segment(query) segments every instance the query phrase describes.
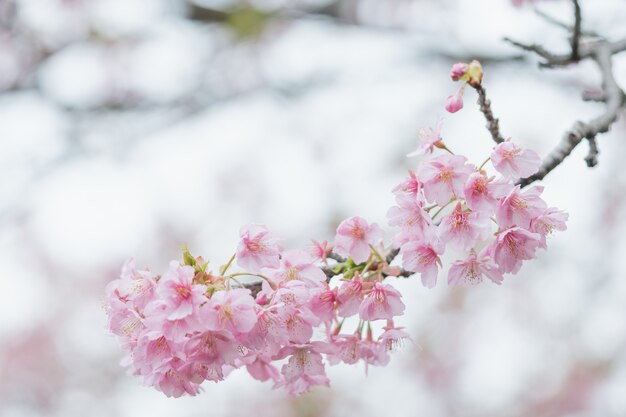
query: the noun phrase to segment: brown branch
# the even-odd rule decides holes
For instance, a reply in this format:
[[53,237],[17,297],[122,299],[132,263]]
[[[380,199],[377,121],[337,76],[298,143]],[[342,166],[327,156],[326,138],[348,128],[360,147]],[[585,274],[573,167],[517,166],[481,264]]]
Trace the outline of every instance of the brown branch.
[[486,126],[489,131],[491,135],[493,140],[498,144],[504,142],[504,139],[500,132],[499,125],[499,120],[495,118],[491,109],[491,101],[487,98],[485,88],[480,84],[471,87],[474,87],[478,94],[478,103],[481,111],[485,117],[487,122]]
[[584,138],[590,140],[590,153],[586,159],[588,166],[594,166],[597,162],[597,145],[594,138],[599,134],[607,132],[612,124],[617,120],[619,113],[626,103],[626,96],[615,80],[613,73],[612,59],[616,46],[626,42],[615,43],[600,41],[581,49],[581,56],[589,56],[597,65],[601,73],[603,94],[606,99],[605,103],[606,109],[602,114],[588,122],[576,122],[572,128],[565,133],[561,141],[553,151],[546,157],[537,173],[525,179],[521,179],[518,183],[523,187],[535,181],[542,179],[555,168],[561,164],[564,160]]
[[597,165],[598,161],[597,157],[599,153],[599,150],[597,146],[597,142],[595,137],[591,138],[588,138],[589,148],[588,154],[585,158],[588,167],[593,167]]

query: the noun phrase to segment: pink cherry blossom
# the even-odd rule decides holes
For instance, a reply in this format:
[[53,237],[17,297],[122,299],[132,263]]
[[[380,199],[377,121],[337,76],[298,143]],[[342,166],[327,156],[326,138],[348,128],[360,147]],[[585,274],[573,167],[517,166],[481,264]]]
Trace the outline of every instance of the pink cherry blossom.
[[389,352],[397,350],[406,340],[410,340],[409,334],[401,329],[392,326],[390,327],[385,327],[385,331],[379,336],[378,340],[381,344],[385,346],[386,350]]
[[194,396],[200,392],[200,388],[199,384],[192,381],[184,373],[181,369],[186,363],[180,358],[173,358],[169,363],[167,368],[153,372],[144,377],[144,383],[153,387],[162,392],[167,396],[176,398],[186,394]]
[[112,281],[107,287],[106,291],[111,297],[113,295],[125,303],[129,303],[134,308],[141,310],[155,297],[156,281],[156,276],[147,270],[136,270],[134,259],[130,259],[123,265],[119,280]]
[[266,381],[271,379],[275,382],[280,381],[280,374],[278,370],[275,366],[271,365],[271,358],[265,358],[261,356],[257,356],[254,361],[246,365],[247,370],[252,377],[260,381]]
[[315,260],[326,261],[327,256],[332,250],[332,245],[325,240],[321,242],[311,239],[311,245],[308,250]]
[[493,165],[496,170],[503,175],[512,178],[526,178],[537,172],[541,164],[541,159],[537,153],[531,150],[519,148],[517,145],[510,141],[506,141],[497,145],[490,157]]
[[510,181],[502,180],[494,180],[494,178],[487,178],[485,174],[481,172],[474,172],[468,178],[464,186],[464,194],[468,207],[475,211],[479,211],[493,213],[498,201],[498,199],[509,193],[513,186]]
[[395,316],[400,315],[404,312],[405,306],[401,299],[400,293],[390,285],[378,282],[376,282],[370,293],[365,297],[360,306],[359,311],[360,319],[367,320],[391,319]]
[[551,234],[554,230],[563,231],[567,229],[566,222],[569,217],[568,213],[553,207],[547,209],[541,214],[530,221],[530,231],[537,233],[541,235],[541,247],[545,249],[547,248],[546,237]]
[[208,380],[217,382],[223,380],[225,375],[225,366],[234,366],[240,355],[238,349],[238,343],[232,335],[228,331],[209,332],[198,333],[189,338],[184,347],[184,352],[186,360],[186,365],[181,369],[194,381],[201,382],[204,380]]
[[251,224],[241,228],[240,233],[241,239],[238,246],[236,255],[238,265],[246,269],[251,272],[260,272],[261,268],[266,267],[277,267],[279,263],[279,257],[280,249],[278,245],[277,240],[263,225]]
[[167,320],[174,320],[183,319],[193,314],[196,310],[198,306],[206,301],[204,294],[206,290],[206,286],[192,283],[196,272],[192,266],[183,266],[175,261],[171,261],[169,270],[161,277],[157,287],[157,292],[165,307],[163,311]]
[[284,386],[289,393],[293,395],[299,395],[308,391],[311,387],[319,385],[325,386],[329,386],[329,380],[326,376],[323,359],[320,353],[325,353],[330,351],[330,345],[322,342],[313,342],[309,344],[297,344],[285,347],[273,358],[276,359],[282,359],[289,356],[288,362],[282,367],[281,372],[285,380],[277,386]]
[[328,287],[324,289],[317,290],[317,292],[311,299],[309,303],[309,307],[312,313],[322,321],[324,322],[328,322],[332,320],[336,317],[336,293]]
[[408,195],[414,198],[418,198],[418,195],[423,186],[421,184],[418,180],[414,171],[408,170],[408,177],[404,179],[404,181],[395,187],[392,191],[396,196],[403,195]]
[[351,257],[357,264],[366,261],[370,254],[370,245],[378,244],[384,234],[381,228],[375,223],[369,225],[366,220],[358,216],[354,216],[341,222],[337,229],[334,243],[335,251],[341,255]]
[[529,228],[532,219],[542,214],[547,209],[547,205],[540,196],[543,191],[543,186],[534,186],[522,192],[519,184],[505,197],[500,200],[495,212],[497,222],[500,227],[504,228],[515,225],[525,228]]
[[423,238],[426,229],[430,227],[432,223],[430,216],[423,208],[423,204],[410,196],[404,195],[397,195],[396,200],[397,206],[391,207],[388,211],[387,216],[389,220],[389,225],[393,226],[397,226],[401,228],[401,236],[393,242],[398,246],[409,240],[418,240]]
[[528,260],[534,258],[536,249],[541,245],[541,235],[516,226],[498,232],[495,240],[488,249],[488,253],[493,257],[501,272],[506,273],[517,273],[521,267],[523,260]]
[[410,241],[401,247],[402,263],[403,267],[408,270],[414,272],[419,272],[421,275],[421,280],[424,286],[428,288],[433,288],[436,283],[438,271],[442,264],[439,256],[444,252],[444,245],[436,238],[431,238],[427,241],[422,242],[416,241]]
[[280,264],[277,269],[266,268],[261,271],[274,282],[273,283],[279,285],[288,281],[297,280],[301,281],[308,286],[319,287],[326,281],[326,276],[322,270],[314,264],[314,258],[309,254],[301,250],[294,249],[283,252]]
[[338,315],[342,317],[348,317],[357,313],[364,297],[363,292],[363,284],[357,273],[352,280],[343,281],[337,292],[338,312]]
[[421,164],[417,174],[418,179],[422,182],[425,195],[428,201],[434,202],[439,205],[444,205],[452,199],[463,195],[464,185],[470,175],[473,171],[473,167],[466,164],[467,160],[464,156],[460,156],[445,154],[433,158]]
[[442,138],[441,137],[442,119],[439,120],[435,129],[429,128],[424,128],[420,130],[418,134],[418,138],[419,142],[417,150],[406,155],[410,157],[433,153],[435,147],[443,146]]
[[459,202],[451,214],[443,218],[438,230],[440,239],[444,243],[449,243],[453,246],[462,250],[467,250],[473,247],[477,240],[487,238],[491,231],[491,223],[489,218],[483,213],[463,210],[461,203]]
[[334,353],[328,355],[328,361],[332,366],[341,362],[348,364],[354,364],[358,362],[360,358],[360,352],[359,345],[361,342],[360,338],[353,334],[348,335],[346,334],[332,335],[330,341],[334,348]]
[[227,330],[234,334],[249,332],[254,326],[257,320],[256,311],[255,312],[256,303],[250,294],[250,290],[239,288],[223,291],[214,292],[202,310],[203,321],[207,330],[217,331],[222,330]]
[[466,286],[478,284],[483,281],[483,276],[486,276],[496,284],[500,284],[503,280],[502,273],[494,263],[491,257],[483,251],[479,257],[473,249],[467,259],[454,262],[450,268],[448,278],[448,283],[452,285]]
[[280,347],[288,342],[289,336],[287,331],[284,326],[284,320],[285,316],[284,312],[279,312],[276,306],[270,306],[260,310],[257,315],[257,321],[251,331],[246,335],[248,344],[252,347],[261,351],[267,351],[272,353],[276,353]]
[[463,108],[463,97],[464,89],[462,86],[456,93],[447,97],[445,101],[445,108],[447,112],[453,113],[457,112]]

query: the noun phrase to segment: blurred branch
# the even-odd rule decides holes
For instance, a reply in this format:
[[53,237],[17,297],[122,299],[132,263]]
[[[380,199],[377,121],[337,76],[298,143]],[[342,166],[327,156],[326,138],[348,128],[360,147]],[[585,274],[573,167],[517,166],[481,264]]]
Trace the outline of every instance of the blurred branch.
[[575,21],[572,33],[571,42],[572,52],[571,56],[573,60],[577,60],[579,57],[579,49],[581,33],[581,26],[582,20],[581,9],[578,0],[572,0],[574,5],[575,13]]
[[602,87],[600,92],[584,95],[585,98],[605,103],[605,111],[595,118],[587,122],[578,121],[568,130],[552,152],[545,157],[538,172],[533,175],[517,182],[523,187],[543,178],[565,160],[583,139],[587,139],[590,147],[588,154],[585,160],[589,168],[598,164],[597,157],[599,153],[596,136],[602,133],[608,132],[611,126],[618,118],[620,112],[626,103],[626,96],[624,92],[616,82],[613,72],[612,56],[626,50],[626,39],[614,42],[602,39],[592,42],[583,42],[582,19],[580,7],[577,0],[573,0],[574,6],[575,22],[571,30],[571,51],[567,54],[555,54],[536,44],[526,44],[509,39],[505,40],[524,50],[532,52],[543,58],[540,67],[552,68],[577,63],[587,59],[593,60],[600,71],[602,79]]

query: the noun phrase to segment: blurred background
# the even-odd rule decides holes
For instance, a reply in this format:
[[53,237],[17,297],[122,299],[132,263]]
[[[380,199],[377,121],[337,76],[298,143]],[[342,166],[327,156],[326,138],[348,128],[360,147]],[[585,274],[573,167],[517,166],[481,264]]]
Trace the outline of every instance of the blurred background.
[[[595,416],[626,416],[626,123],[621,121],[599,138],[600,164],[592,170],[585,167],[586,143],[545,180],[547,202],[570,212],[569,230],[551,238],[550,248],[499,287],[487,282],[470,289],[449,288],[441,276],[436,290],[423,289],[418,279],[395,280],[409,307],[400,321],[416,342],[401,349],[386,368],[328,367],[332,385],[294,399],[237,371],[221,384],[204,384],[205,392],[196,398],[169,399],[152,388],[142,387],[118,365],[123,352],[105,330],[103,290],[128,257],[135,257],[139,266],[162,272],[184,244],[219,266],[233,253],[241,224],[262,222],[292,246],[306,246],[309,238],[331,240],[339,220],[357,214],[386,227],[385,213],[394,200],[390,191],[419,160],[404,157],[417,146],[417,131],[444,116],[443,136],[450,147],[480,163],[493,146],[471,90],[466,91],[465,109],[453,115],[445,114],[442,101],[458,87],[449,80],[449,66],[456,61],[482,60],[485,84],[504,135],[545,155],[577,119],[590,119],[603,110],[601,104],[580,101],[581,91],[597,89],[600,76],[591,62],[560,70],[538,70],[535,60],[502,42],[504,35],[566,52],[567,33],[536,14],[536,8],[566,23],[573,20],[571,1],[517,2],[499,0],[0,0],[0,416],[379,416]],[[581,0],[585,27],[615,40],[626,36],[626,0]],[[626,53],[614,58],[616,79],[626,87]]]

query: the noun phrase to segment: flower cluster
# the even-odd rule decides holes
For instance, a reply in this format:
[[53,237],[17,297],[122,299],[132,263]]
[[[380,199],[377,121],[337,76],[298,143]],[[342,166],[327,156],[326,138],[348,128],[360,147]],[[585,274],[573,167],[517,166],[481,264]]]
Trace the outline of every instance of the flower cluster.
[[[233,370],[244,367],[254,379],[271,382],[297,396],[313,386],[329,385],[324,363],[387,365],[390,351],[409,336],[393,322],[406,310],[400,294],[385,278],[419,274],[424,287],[434,288],[443,266],[442,255],[455,257],[447,271],[448,284],[465,286],[480,283],[485,277],[499,285],[507,273],[517,273],[525,260],[535,258],[537,249],[547,249],[547,237],[555,230],[565,230],[568,214],[548,205],[541,197],[543,187],[535,186],[524,190],[516,183],[536,172],[541,162],[538,155],[508,140],[496,145],[478,168],[461,155],[455,155],[443,141],[440,121],[436,129],[420,130],[418,149],[408,156],[426,155],[415,172],[394,188],[395,204],[388,212],[389,225],[399,228],[388,246],[383,243],[383,229],[356,215],[339,223],[333,243],[315,241],[308,250],[283,248],[276,237],[263,225],[247,225],[240,230],[240,240],[233,257],[216,271],[207,271],[208,263],[184,250],[182,263],[171,261],[168,271],[161,276],[136,268],[132,260],[124,266],[120,277],[105,288],[109,331],[117,337],[127,354],[122,363],[145,384],[152,386],[169,396],[196,395],[204,381],[221,381]],[[483,80],[479,62],[454,65],[451,78],[473,85]],[[401,266],[391,265],[397,255],[401,256]],[[242,281],[253,276],[254,282]]]
[[[313,386],[330,384],[325,372],[325,362],[354,364],[360,361],[368,365],[386,365],[389,360],[389,351],[408,335],[394,325],[393,318],[402,314],[405,308],[399,292],[383,280],[382,259],[373,248],[382,238],[382,229],[356,216],[345,221],[338,227],[334,245],[337,253],[350,254],[353,258],[339,266],[345,278],[329,285],[327,275],[322,267],[331,248],[328,244],[316,244],[310,252],[296,249],[283,250],[265,226],[253,225],[242,228],[240,242],[234,257],[215,274],[207,271],[207,263],[185,251],[183,264],[173,260],[168,271],[161,276],[137,269],[131,260],[125,265],[119,278],[107,285],[106,296],[109,331],[117,337],[128,354],[122,362],[145,384],[153,386],[170,397],[198,393],[202,381],[222,381],[233,369],[245,367],[253,378],[263,381],[271,380],[275,387],[284,387],[290,394],[299,395]],[[238,279],[246,275],[262,278],[254,293]],[[242,272],[227,273],[235,259]],[[373,322],[378,322],[378,337],[374,336]]]

